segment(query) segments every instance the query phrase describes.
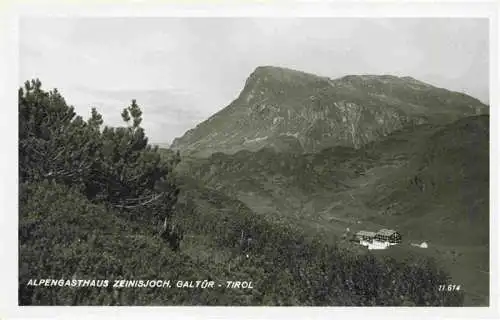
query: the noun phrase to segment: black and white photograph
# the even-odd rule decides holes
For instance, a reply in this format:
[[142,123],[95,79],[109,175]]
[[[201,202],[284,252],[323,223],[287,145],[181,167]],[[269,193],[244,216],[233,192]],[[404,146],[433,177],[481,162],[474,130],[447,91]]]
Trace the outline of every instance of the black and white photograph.
[[491,25],[488,17],[214,16],[100,16],[20,15],[17,26],[18,174],[18,289],[18,306],[78,306],[431,307],[491,307],[490,266],[490,125]]

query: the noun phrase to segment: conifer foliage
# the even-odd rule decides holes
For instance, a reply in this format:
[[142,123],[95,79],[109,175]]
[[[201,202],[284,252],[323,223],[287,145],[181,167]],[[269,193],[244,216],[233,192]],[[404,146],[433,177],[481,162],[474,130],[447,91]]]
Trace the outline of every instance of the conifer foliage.
[[78,188],[88,199],[94,202],[104,203],[115,208],[136,211],[148,206],[156,206],[154,212],[159,213],[157,218],[162,220],[171,212],[179,191],[172,176],[172,169],[180,161],[178,156],[168,161],[161,157],[157,148],[150,145],[144,130],[141,126],[142,112],[135,99],[121,114],[126,125],[122,127],[103,126],[103,119],[96,109],[92,108],[90,118],[85,121],[81,116],[77,116],[72,106],[67,105],[64,99],[57,89],[47,92],[42,89],[41,82],[37,79],[25,82],[24,88],[19,88],[19,174],[21,183],[48,180]]

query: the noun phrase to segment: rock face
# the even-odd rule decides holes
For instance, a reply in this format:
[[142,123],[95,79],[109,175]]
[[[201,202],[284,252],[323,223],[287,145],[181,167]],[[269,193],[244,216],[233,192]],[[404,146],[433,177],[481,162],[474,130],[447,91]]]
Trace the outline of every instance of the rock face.
[[409,77],[399,77],[386,75],[378,76],[372,75],[346,76],[335,80],[289,69],[266,66],[259,67],[249,76],[239,97],[228,106],[173,141],[171,148],[188,155],[205,157],[217,152],[232,154],[240,150],[256,151],[264,147],[269,147],[275,150],[297,153],[313,153],[325,148],[334,146],[359,147],[406,125],[428,123],[440,123],[453,121],[465,116],[488,113],[488,106],[467,95],[435,87]]

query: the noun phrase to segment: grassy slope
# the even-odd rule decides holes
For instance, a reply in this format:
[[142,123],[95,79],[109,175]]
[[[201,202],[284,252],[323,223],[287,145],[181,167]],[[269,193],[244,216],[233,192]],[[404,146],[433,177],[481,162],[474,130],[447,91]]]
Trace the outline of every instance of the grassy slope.
[[[486,116],[464,120],[446,128],[424,126],[412,133],[404,131],[387,139],[397,139],[399,143],[387,141],[356,151],[341,148],[326,150],[318,156],[310,155],[291,162],[267,152],[240,154],[243,158],[260,157],[250,162],[261,167],[248,166],[251,173],[246,179],[226,165],[223,169],[238,179],[233,187],[240,186],[248,198],[243,202],[212,189],[207,189],[191,178],[184,178],[178,216],[188,231],[179,253],[174,253],[154,235],[147,210],[137,217],[90,203],[76,191],[55,185],[40,184],[21,186],[20,213],[20,304],[127,305],[316,305],[426,304],[417,296],[412,296],[407,289],[417,285],[417,292],[425,293],[427,301],[433,304],[457,304],[435,290],[441,282],[451,283],[441,275],[425,283],[412,275],[415,271],[423,280],[430,275],[422,275],[421,264],[411,269],[414,262],[426,255],[434,258],[451,272],[454,282],[467,291],[466,304],[485,304],[488,253],[484,235],[487,212],[487,194],[486,165],[478,167],[476,162],[487,159],[484,147]],[[408,232],[417,230],[430,239],[430,249],[422,250],[405,245],[379,254],[383,258],[388,255],[411,263],[395,268],[394,261],[381,264],[364,255],[324,246],[330,240],[325,236],[341,236],[345,228],[375,228],[381,224],[400,226],[406,241],[411,239]],[[217,288],[213,290],[162,289],[32,288],[24,286],[28,279],[54,278],[129,279],[212,280],[247,279],[255,281],[255,290],[232,290]],[[276,188],[266,179],[268,190],[259,194],[264,199],[278,198],[282,203],[274,204],[277,210],[258,216],[252,210],[263,204],[251,197],[253,191],[260,191],[262,177],[272,177],[282,188]],[[461,226],[458,230],[451,227],[443,240],[435,233],[443,228],[430,228],[440,214],[434,206],[439,203],[450,206],[450,217]],[[466,190],[465,196],[477,198],[472,221],[464,202],[456,201],[458,185],[473,184],[477,191]],[[242,232],[258,240],[252,250],[251,259],[243,259],[237,244]],[[383,213],[394,198],[403,203],[404,214]],[[209,163],[211,186],[224,187],[224,181],[216,179],[217,167]],[[425,193],[410,183],[416,175],[424,184],[435,183]],[[473,156],[447,158],[454,152],[467,152]],[[300,206],[301,211],[286,214],[286,206]],[[442,173],[454,179],[445,184],[439,184]],[[346,242],[339,242],[339,247],[360,250]],[[419,211],[427,214],[413,220],[408,216]],[[466,237],[459,231],[466,229],[470,242],[456,242]],[[245,164],[240,160],[233,163],[241,170]],[[375,295],[366,301],[366,289]],[[290,205],[289,189],[295,192]],[[224,156],[218,154],[220,165],[224,163]],[[258,172],[265,167],[273,173]],[[289,172],[301,172],[290,178]],[[453,166],[444,171],[443,165]],[[422,199],[433,200],[422,204]]]
[[[107,289],[91,288],[61,288],[27,287],[23,285],[30,279],[108,279],[112,283],[114,279],[189,279],[193,277],[201,279],[209,277],[210,265],[203,265],[186,255],[175,254],[161,241],[152,235],[145,226],[120,216],[118,212],[109,212],[103,207],[90,204],[84,197],[63,187],[54,186],[32,185],[22,190],[21,196],[29,200],[20,209],[20,272],[19,276],[20,288],[20,304],[51,305],[144,305],[195,304],[201,297],[204,291],[196,290],[191,291],[176,289],[114,289],[111,285]],[[228,296],[229,301],[235,302],[238,298],[232,299]]]
[[488,115],[466,118],[449,125],[423,125],[403,129],[388,136],[381,141],[372,143],[359,150],[344,148],[327,149],[316,155],[299,156],[274,153],[266,149],[255,153],[242,151],[231,157],[220,154],[204,160],[193,159],[185,164],[184,171],[215,188],[241,200],[253,210],[275,220],[283,220],[300,227],[312,234],[322,234],[333,241],[344,233],[347,227],[353,230],[388,227],[400,230],[406,240],[404,251],[393,250],[394,256],[403,259],[407,251],[411,257],[415,252],[414,247],[409,247],[408,242],[428,241],[432,247],[427,250],[416,250],[418,254],[430,255],[436,258],[451,271],[455,281],[469,292],[467,304],[487,304],[488,286],[488,221],[488,154]]
[[[244,207],[241,216],[232,217],[221,214],[216,205],[209,205],[213,198],[206,194],[197,193],[196,188],[191,188],[191,194],[199,198],[197,208],[190,214],[186,212],[178,222],[187,227],[186,239],[181,246],[181,252],[174,252],[151,231],[151,225],[135,221],[124,212],[111,211],[101,206],[91,204],[79,193],[57,185],[36,184],[23,186],[21,191],[20,234],[20,276],[20,304],[25,305],[218,305],[251,305],[301,302],[289,301],[266,289],[267,281],[262,268],[249,261],[241,260],[232,247],[224,246],[224,241],[238,237],[244,218]],[[118,289],[110,287],[105,289],[95,288],[63,288],[29,287],[24,285],[31,279],[47,279],[108,279],[112,285],[114,279],[159,279],[172,280],[173,288],[136,288]],[[211,290],[175,288],[175,280],[254,280],[254,290],[216,288]],[[229,200],[224,207],[233,213],[240,212]]]
[[[463,119],[443,128],[428,130],[430,134],[425,145],[420,146],[421,150],[408,164],[409,173],[396,179],[381,181],[378,186],[386,186],[385,196],[379,194],[380,201],[375,207],[382,211],[392,205],[385,216],[376,215],[372,221],[386,225],[395,225],[404,232],[408,242],[428,241],[431,247],[427,250],[418,250],[423,254],[435,257],[450,271],[456,283],[461,284],[465,291],[469,293],[466,297],[466,304],[488,305],[489,268],[489,118],[484,116]],[[417,179],[417,183],[408,177]]]
[[[54,184],[41,183],[21,186],[20,235],[20,278],[20,305],[374,305],[460,305],[462,297],[444,295],[436,291],[436,284],[443,282],[446,276],[424,261],[419,266],[401,265],[391,261],[382,262],[365,255],[355,256],[344,251],[304,238],[299,230],[266,221],[253,213],[240,202],[229,198],[218,192],[199,187],[191,181],[183,181],[183,196],[179,204],[179,222],[186,227],[187,233],[180,252],[175,253],[151,232],[151,226],[147,224],[148,219],[142,219],[90,203],[76,191]],[[108,279],[112,285],[114,279],[146,279],[191,280],[250,280],[255,288],[250,290],[217,288],[213,289],[143,288],[88,288],[26,287],[28,279]],[[257,240],[250,250],[251,258],[243,259],[237,244],[241,231]],[[416,273],[418,278],[407,275]]]

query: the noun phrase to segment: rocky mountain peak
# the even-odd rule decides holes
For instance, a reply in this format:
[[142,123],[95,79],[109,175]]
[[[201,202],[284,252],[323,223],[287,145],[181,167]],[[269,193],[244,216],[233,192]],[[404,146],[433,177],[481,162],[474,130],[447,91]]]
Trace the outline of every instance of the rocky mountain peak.
[[282,67],[268,66],[259,66],[249,76],[241,93],[240,97],[243,97],[247,95],[253,96],[262,93],[274,95],[278,95],[290,90],[291,89],[295,89],[309,87],[315,87],[328,85],[328,78],[320,77],[313,74]]
[[242,150],[255,151],[267,146],[278,151],[297,152],[317,152],[326,147],[344,146],[357,148],[404,126],[430,122],[449,122],[465,116],[479,114],[488,112],[488,108],[478,100],[462,94],[438,88],[412,78],[389,75],[349,75],[335,80],[291,69],[271,66],[259,66],[250,74],[238,98],[229,105],[186,133],[183,137],[174,140],[172,148],[191,155],[206,156],[216,152],[233,153]]
[[288,68],[283,67],[269,66],[259,66],[254,70],[250,76],[250,78],[257,78],[269,80],[280,81],[296,81],[303,80],[310,81],[313,79],[321,79],[322,77],[309,73]]

